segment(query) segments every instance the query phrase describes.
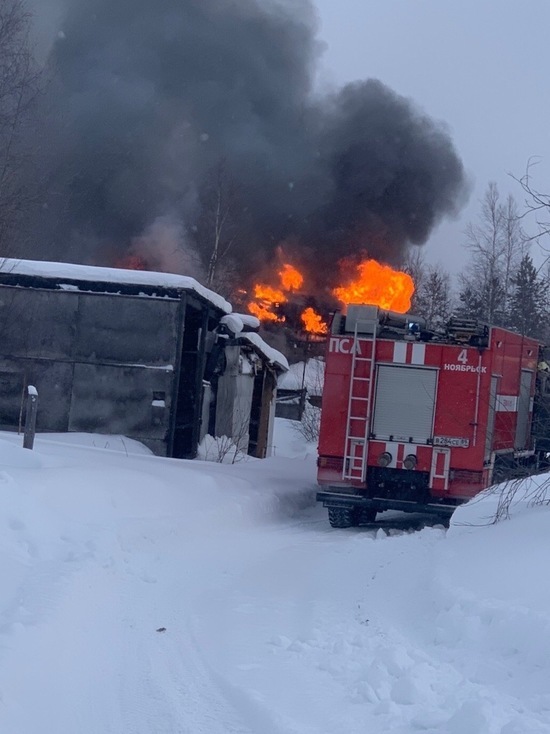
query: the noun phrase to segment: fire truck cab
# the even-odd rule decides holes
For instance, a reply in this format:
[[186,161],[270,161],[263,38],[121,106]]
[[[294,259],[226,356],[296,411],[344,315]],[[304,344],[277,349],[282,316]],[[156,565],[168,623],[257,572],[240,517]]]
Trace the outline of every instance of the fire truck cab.
[[483,325],[474,320],[453,318],[443,330],[429,330],[423,321],[409,314],[396,314],[373,306],[349,305],[346,314],[336,312],[327,343],[325,382],[322,403],[318,466],[319,499],[327,509],[332,527],[347,527],[374,520],[378,512],[390,509],[435,514],[448,519],[456,507],[487,487],[518,472],[532,472],[537,462],[532,426],[540,343],[505,329]]

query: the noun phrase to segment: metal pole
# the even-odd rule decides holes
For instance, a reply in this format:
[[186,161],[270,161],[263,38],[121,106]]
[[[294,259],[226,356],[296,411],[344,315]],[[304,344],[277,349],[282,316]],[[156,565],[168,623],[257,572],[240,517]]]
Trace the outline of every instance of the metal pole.
[[27,389],[27,403],[24,436],[23,447],[32,450],[33,448],[36,429],[36,421],[38,405],[38,393],[35,387],[30,384]]

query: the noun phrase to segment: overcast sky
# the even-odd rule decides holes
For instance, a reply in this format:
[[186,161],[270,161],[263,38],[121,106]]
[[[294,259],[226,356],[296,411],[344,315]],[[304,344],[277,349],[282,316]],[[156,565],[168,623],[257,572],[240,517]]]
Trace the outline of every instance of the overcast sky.
[[535,170],[538,188],[550,194],[550,0],[355,0],[315,0],[321,21],[320,35],[327,45],[323,58],[320,83],[341,83],[367,77],[377,77],[402,95],[412,98],[431,116],[447,124],[473,184],[471,200],[456,223],[441,226],[434,234],[426,247],[430,260],[438,261],[453,270],[460,269],[467,255],[460,246],[464,239],[462,233],[468,221],[476,218],[480,200],[490,179],[496,181],[503,194],[512,193],[523,205],[523,192],[508,174],[522,175],[530,156],[540,156],[542,161]]

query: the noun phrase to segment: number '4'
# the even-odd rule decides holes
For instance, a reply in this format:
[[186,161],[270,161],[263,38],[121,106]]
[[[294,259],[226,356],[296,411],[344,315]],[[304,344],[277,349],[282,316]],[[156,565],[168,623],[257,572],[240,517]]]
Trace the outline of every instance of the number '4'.
[[468,360],[467,349],[462,349],[464,350],[461,350],[458,356],[457,361],[462,363],[463,364],[467,364]]

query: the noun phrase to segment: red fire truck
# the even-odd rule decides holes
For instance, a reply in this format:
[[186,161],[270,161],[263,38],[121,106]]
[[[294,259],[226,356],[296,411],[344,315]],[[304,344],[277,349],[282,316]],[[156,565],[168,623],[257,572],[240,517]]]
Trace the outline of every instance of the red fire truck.
[[491,328],[472,320],[453,318],[443,331],[430,331],[422,321],[412,316],[383,311],[375,306],[349,306],[346,314],[335,313],[327,345],[325,384],[323,392],[317,480],[321,486],[317,499],[327,507],[331,526],[345,527],[374,521],[377,512],[390,509],[437,514],[448,519],[456,507],[496,481],[509,477],[520,467],[525,473],[534,470],[537,460],[532,432],[533,407],[541,345],[535,340],[501,328]]

